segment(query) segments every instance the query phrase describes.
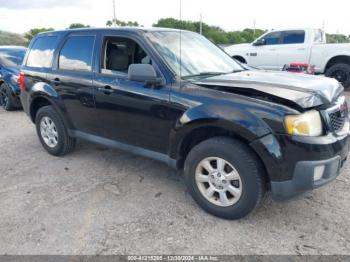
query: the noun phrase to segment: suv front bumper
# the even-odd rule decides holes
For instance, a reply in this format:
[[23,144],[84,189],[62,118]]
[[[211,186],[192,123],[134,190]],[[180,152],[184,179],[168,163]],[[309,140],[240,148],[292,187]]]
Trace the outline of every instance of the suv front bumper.
[[322,137],[298,137],[286,135],[273,135],[271,134],[252,143],[251,145],[263,161],[269,177],[272,194],[273,199],[279,201],[287,200],[324,185],[334,180],[340,173],[342,168],[346,162],[349,150],[349,134],[338,136],[332,134]]
[[[270,184],[274,200],[279,201],[287,200],[294,197],[304,193],[305,192],[322,186],[334,180],[340,173],[340,171],[343,166],[346,159],[342,160],[340,156],[337,156],[331,159],[318,161],[301,161],[297,163],[294,172],[293,178],[290,180],[277,182],[272,180]],[[314,177],[316,171],[320,166],[323,171],[320,179],[315,180]]]

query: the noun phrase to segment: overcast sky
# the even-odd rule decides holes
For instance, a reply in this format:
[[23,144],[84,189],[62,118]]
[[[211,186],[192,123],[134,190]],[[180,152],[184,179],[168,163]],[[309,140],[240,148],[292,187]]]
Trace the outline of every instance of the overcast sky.
[[[303,27],[321,28],[324,20],[326,31],[330,33],[341,33],[350,35],[349,13],[350,7],[350,0],[294,0],[290,1],[278,0],[182,0],[182,18],[188,20],[198,20],[202,12],[204,22],[222,27],[226,30],[240,30],[248,27],[252,28],[255,19],[257,28],[268,29]],[[31,28],[44,27],[52,27],[56,29],[63,29],[68,27],[71,23],[78,22],[97,27],[105,26],[106,21],[113,18],[112,0],[0,0],[0,30],[22,33],[27,31]],[[116,0],[116,14],[118,19],[137,21],[146,27],[150,26],[160,18],[169,17],[180,18],[179,6],[180,0]]]

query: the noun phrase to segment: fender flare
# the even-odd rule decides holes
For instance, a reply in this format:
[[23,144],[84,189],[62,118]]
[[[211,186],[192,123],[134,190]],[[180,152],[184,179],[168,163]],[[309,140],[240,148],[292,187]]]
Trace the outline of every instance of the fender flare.
[[169,154],[172,158],[177,159],[181,150],[184,139],[194,131],[200,128],[218,128],[226,131],[249,143],[272,132],[271,128],[262,120],[260,118],[246,110],[226,105],[201,105],[185,112],[178,121],[170,136]]
[[59,114],[66,125],[70,130],[73,126],[71,122],[68,118],[64,117],[63,112],[67,112],[64,104],[58,93],[57,93],[55,89],[46,83],[42,82],[37,82],[39,83],[34,84],[31,90],[30,95],[30,103],[29,108],[30,116],[33,122],[35,122],[35,119],[33,119],[33,113],[35,102],[36,101],[40,99],[44,99],[48,101],[54,108],[58,114]]
[[11,91],[13,96],[19,95],[18,94],[20,90],[18,85],[17,87],[12,81],[14,81],[10,78],[13,77],[9,74],[4,74],[3,77],[0,78],[0,85],[5,84]]

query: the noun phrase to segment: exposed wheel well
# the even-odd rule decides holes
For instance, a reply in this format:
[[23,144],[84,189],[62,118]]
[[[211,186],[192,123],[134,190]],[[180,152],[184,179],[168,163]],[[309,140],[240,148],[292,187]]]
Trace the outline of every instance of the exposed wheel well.
[[35,123],[35,121],[36,115],[39,109],[45,106],[51,105],[50,101],[47,99],[43,97],[39,97],[35,99],[34,99],[31,104],[30,109],[30,113],[32,121]]
[[[194,130],[187,135],[182,142],[179,151],[179,156],[178,167],[181,171],[184,167],[184,164],[187,157],[192,148],[204,141],[216,137],[226,137],[233,138],[239,140],[248,146],[248,141],[243,138],[232,132],[219,127],[208,127],[201,127]],[[265,170],[265,175],[267,172],[265,166],[259,157],[253,149],[252,152]],[[269,181],[268,175],[266,175],[266,181]]]
[[350,66],[350,56],[338,56],[334,57],[328,61],[327,66],[326,64],[325,72],[331,67],[336,64],[341,63],[349,64]]
[[242,63],[246,63],[245,64],[247,63],[244,57],[240,56],[234,56],[232,57]]

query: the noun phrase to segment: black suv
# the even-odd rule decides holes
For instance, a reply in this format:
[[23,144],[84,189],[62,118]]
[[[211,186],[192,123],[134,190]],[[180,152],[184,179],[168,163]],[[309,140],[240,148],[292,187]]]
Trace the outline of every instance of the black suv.
[[188,190],[199,205],[212,214],[229,219],[238,219],[248,214],[258,205],[266,189],[271,190],[275,200],[284,200],[328,183],[337,177],[347,157],[349,148],[349,125],[348,110],[342,87],[336,80],[313,76],[255,70],[241,65],[209,41],[196,33],[166,29],[121,28],[117,29],[84,29],[44,33],[37,36],[31,43],[20,73],[21,99],[25,111],[35,124],[39,138],[44,148],[52,155],[61,156],[71,152],[78,138],[125,150],[162,161],[179,170],[184,170]]

